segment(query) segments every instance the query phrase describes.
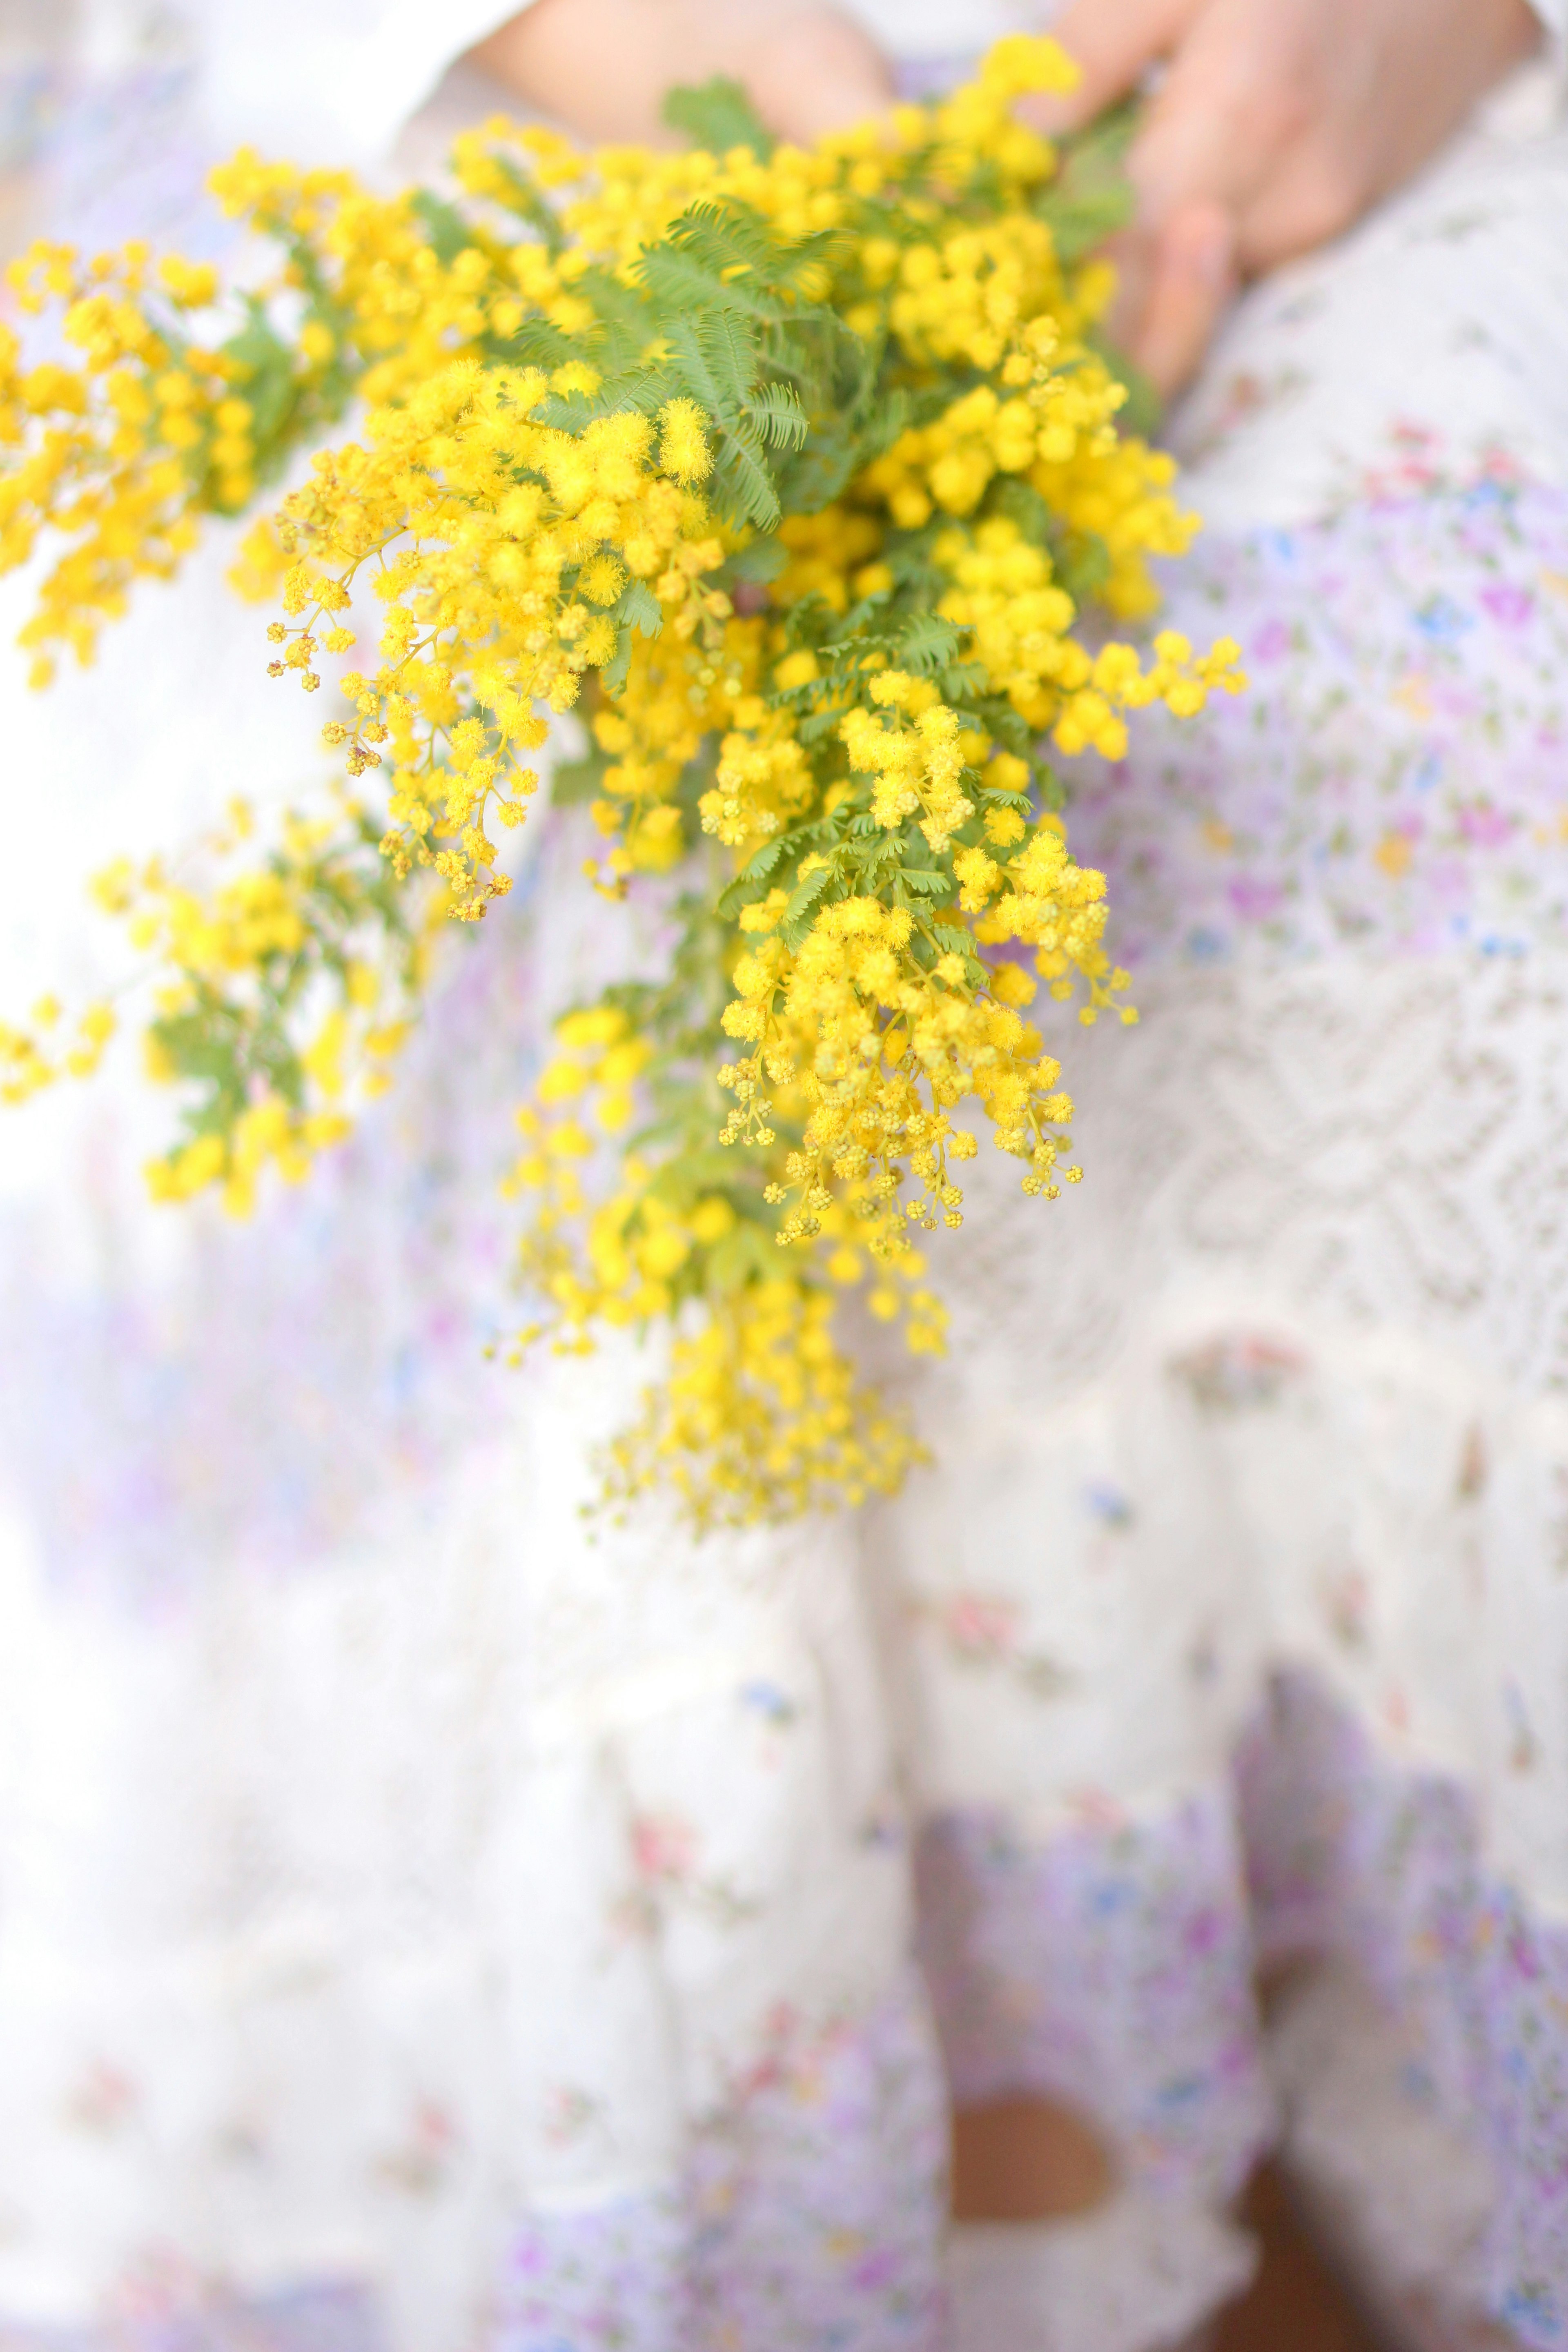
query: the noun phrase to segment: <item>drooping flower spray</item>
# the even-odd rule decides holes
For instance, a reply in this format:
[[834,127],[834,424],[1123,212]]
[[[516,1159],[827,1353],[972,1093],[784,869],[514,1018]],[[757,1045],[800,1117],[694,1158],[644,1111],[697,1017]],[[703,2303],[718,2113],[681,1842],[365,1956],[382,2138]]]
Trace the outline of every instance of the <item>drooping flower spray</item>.
[[[612,1498],[671,1487],[698,1526],[784,1517],[895,1486],[917,1439],[864,1385],[834,1328],[837,1300],[857,1288],[920,1349],[942,1344],[924,1239],[963,1221],[961,1171],[987,1131],[1034,1195],[1075,1180],[1062,1073],[1027,1014],[1038,992],[1131,1019],[1105,941],[1104,879],[1074,862],[1049,751],[1121,752],[1129,713],[1158,700],[1180,715],[1239,685],[1237,647],[1156,635],[1150,658],[1104,630],[1154,605],[1147,561],[1187,545],[1168,459],[1117,428],[1126,392],[1095,332],[1111,282],[1093,249],[1107,223],[1105,142],[1059,152],[1013,116],[1021,92],[1064,86],[1071,68],[1048,41],[1004,40],[964,89],[805,150],[773,145],[725,84],[680,100],[704,142],[687,153],[581,152],[558,135],[496,123],[458,144],[458,198],[374,198],[344,173],[301,173],[242,154],[214,178],[220,201],[281,250],[276,283],[244,296],[226,340],[197,335],[222,308],[214,273],[134,249],[92,261],[39,247],[13,274],[26,307],[59,304],[75,363],[25,367],[16,340],[0,336],[0,565],[59,545],[27,632],[43,677],[61,647],[85,656],[139,577],[171,573],[207,513],[244,512],[286,460],[357,404],[354,427],[248,539],[238,585],[278,601],[272,671],[314,693],[371,592],[380,635],[323,732],[345,766],[337,815],[294,820],[268,845],[234,811],[209,887],[131,856],[99,885],[163,972],[148,1037],[153,1070],[181,1091],[184,1132],[150,1173],[165,1198],[217,1187],[242,1212],[269,1169],[297,1177],[379,1087],[418,1003],[437,919],[479,920],[504,889],[494,831],[529,819],[551,715],[579,710],[593,747],[562,787],[588,801],[599,844],[584,885],[614,896],[659,875],[676,909],[668,971],[572,1011],[529,1106],[511,1186],[528,1206],[521,1261],[539,1311],[521,1340],[585,1348],[603,1328],[675,1320],[660,1378],[604,1465]],[[0,1030],[0,1087],[12,1099],[99,1059],[113,1023],[102,1005],[70,1024],[47,1002],[30,1024]]]

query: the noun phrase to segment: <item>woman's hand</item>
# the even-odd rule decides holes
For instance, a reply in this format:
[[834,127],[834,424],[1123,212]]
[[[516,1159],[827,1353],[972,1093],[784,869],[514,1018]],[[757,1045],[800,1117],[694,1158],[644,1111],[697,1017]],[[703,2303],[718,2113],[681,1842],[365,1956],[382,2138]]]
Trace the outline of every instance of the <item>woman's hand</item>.
[[676,84],[699,85],[719,74],[741,82],[768,128],[800,142],[880,110],[892,101],[888,68],[871,40],[832,7],[773,0],[764,7],[755,0],[538,0],[502,26],[474,52],[483,65],[533,105],[589,139],[667,143],[670,136],[659,115],[663,97]]
[[1332,238],[1430,157],[1500,76],[1540,41],[1541,25],[1525,0],[1074,0],[1052,29],[1083,68],[1083,83],[1069,100],[1036,110],[1052,130],[1078,124],[1136,86],[1153,65],[1166,68],[1131,154],[1140,216],[1124,257],[1126,289],[1119,330],[1131,354],[1164,391],[1173,389],[1194,371],[1237,282]]

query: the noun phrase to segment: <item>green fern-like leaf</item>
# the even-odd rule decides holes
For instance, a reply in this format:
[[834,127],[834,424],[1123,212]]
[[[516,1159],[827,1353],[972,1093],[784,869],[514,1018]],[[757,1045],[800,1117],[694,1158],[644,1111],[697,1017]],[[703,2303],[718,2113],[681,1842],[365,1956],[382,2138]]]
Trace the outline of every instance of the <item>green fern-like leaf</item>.
[[766,844],[753,855],[742,873],[724,890],[719,898],[717,910],[722,919],[731,921],[744,906],[753,903],[765,895],[769,881],[784,856],[786,845],[783,838],[775,838]]
[[661,111],[666,124],[685,134],[690,144],[721,155],[737,147],[749,147],[763,163],[771,157],[775,143],[754,110],[748,94],[738,81],[717,76],[701,86],[679,86],[667,93]]
[[774,531],[782,520],[782,510],[773,477],[758,436],[743,422],[722,436],[712,478],[716,506],[726,520],[750,524],[762,531]]
[[796,886],[780,925],[780,933],[786,946],[793,951],[799,948],[811,926],[815,909],[832,878],[832,868],[824,865],[816,868]]
[[475,244],[475,237],[469,225],[454,206],[426,191],[421,190],[412,198],[411,208],[422,222],[431,246],[443,266],[449,268],[458,254]]
[[507,193],[500,201],[535,229],[552,256],[563,251],[567,238],[557,214],[537,185],[505,156],[492,151],[489,161],[506,186]]
[[962,633],[954,625],[931,614],[922,614],[910,620],[899,633],[892,645],[899,666],[921,675],[951,664],[962,642]]
[[670,366],[685,390],[718,422],[738,418],[746,408],[759,378],[761,361],[755,341],[737,320],[701,315],[678,318],[666,331]]
[[662,610],[656,596],[646,582],[633,579],[622,592],[614,609],[616,617],[631,625],[645,637],[653,638],[660,634],[663,622]]
[[781,305],[754,282],[749,283],[750,264],[738,265],[746,274],[727,279],[702,259],[670,241],[646,247],[636,267],[638,279],[660,314],[723,312],[744,320],[771,320],[779,316]]
[[760,386],[748,402],[748,413],[770,447],[801,448],[809,432],[809,422],[797,394],[791,385],[773,383]]

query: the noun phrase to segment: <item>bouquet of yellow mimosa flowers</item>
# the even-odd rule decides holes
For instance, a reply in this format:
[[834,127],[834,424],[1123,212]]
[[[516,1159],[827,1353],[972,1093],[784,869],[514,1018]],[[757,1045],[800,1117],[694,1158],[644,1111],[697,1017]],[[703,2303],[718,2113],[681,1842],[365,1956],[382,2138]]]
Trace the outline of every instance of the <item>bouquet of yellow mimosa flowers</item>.
[[[1107,947],[1104,878],[1075,862],[1052,752],[1121,754],[1130,714],[1157,701],[1182,716],[1240,684],[1236,646],[1115,636],[1156,604],[1148,562],[1187,546],[1169,459],[1119,426],[1129,390],[1097,331],[1112,279],[1098,251],[1116,203],[1115,138],[1101,131],[1060,149],[1015,119],[1017,98],[1071,80],[1049,41],[1002,41],[965,88],[805,148],[773,145],[732,85],[674,95],[687,152],[581,151],[554,131],[495,123],[458,142],[448,191],[382,199],[342,173],[300,173],[243,152],[213,177],[216,198],[279,255],[270,279],[226,294],[214,270],[135,247],[94,259],[41,246],[11,273],[25,310],[60,309],[65,359],[37,362],[0,327],[0,567],[56,551],[26,634],[43,683],[61,648],[85,658],[138,578],[174,572],[207,515],[246,514],[302,447],[310,471],[245,540],[236,585],[273,603],[271,672],[311,694],[344,658],[324,737],[342,765],[334,796],[264,838],[248,810],[231,811],[196,882],[133,845],[95,885],[149,963],[148,1066],[178,1097],[179,1131],[149,1179],[172,1202],[216,1187],[238,1213],[270,1177],[299,1178],[391,1077],[446,919],[476,924],[507,889],[497,832],[534,822],[540,753],[567,712],[586,748],[552,769],[549,796],[590,809],[585,893],[664,892],[671,946],[658,977],[613,984],[564,1016],[520,1122],[521,1271],[531,1302],[517,1344],[586,1349],[607,1328],[666,1329],[641,1411],[602,1462],[607,1498],[672,1488],[695,1525],[782,1518],[895,1487],[920,1442],[859,1375],[837,1321],[854,1293],[921,1350],[942,1346],[928,1239],[963,1223],[963,1171],[987,1136],[1046,1202],[1072,1181],[1069,1095],[1029,1011],[1038,997],[1077,1001],[1079,1020],[1134,1017]],[[11,1100],[98,1063],[120,1015],[98,1003],[69,1018],[49,999],[0,1034],[0,1087]]]

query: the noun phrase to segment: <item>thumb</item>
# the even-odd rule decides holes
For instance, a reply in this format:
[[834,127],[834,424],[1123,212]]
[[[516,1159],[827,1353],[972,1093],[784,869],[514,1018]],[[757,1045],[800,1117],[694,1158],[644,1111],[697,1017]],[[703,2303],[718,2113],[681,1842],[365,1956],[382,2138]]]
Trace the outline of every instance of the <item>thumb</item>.
[[1032,97],[1019,105],[1020,117],[1051,136],[1076,130],[1136,86],[1149,68],[1171,51],[1194,11],[1195,0],[1073,0],[1049,27],[1050,34],[1077,63],[1081,78],[1072,92]]

